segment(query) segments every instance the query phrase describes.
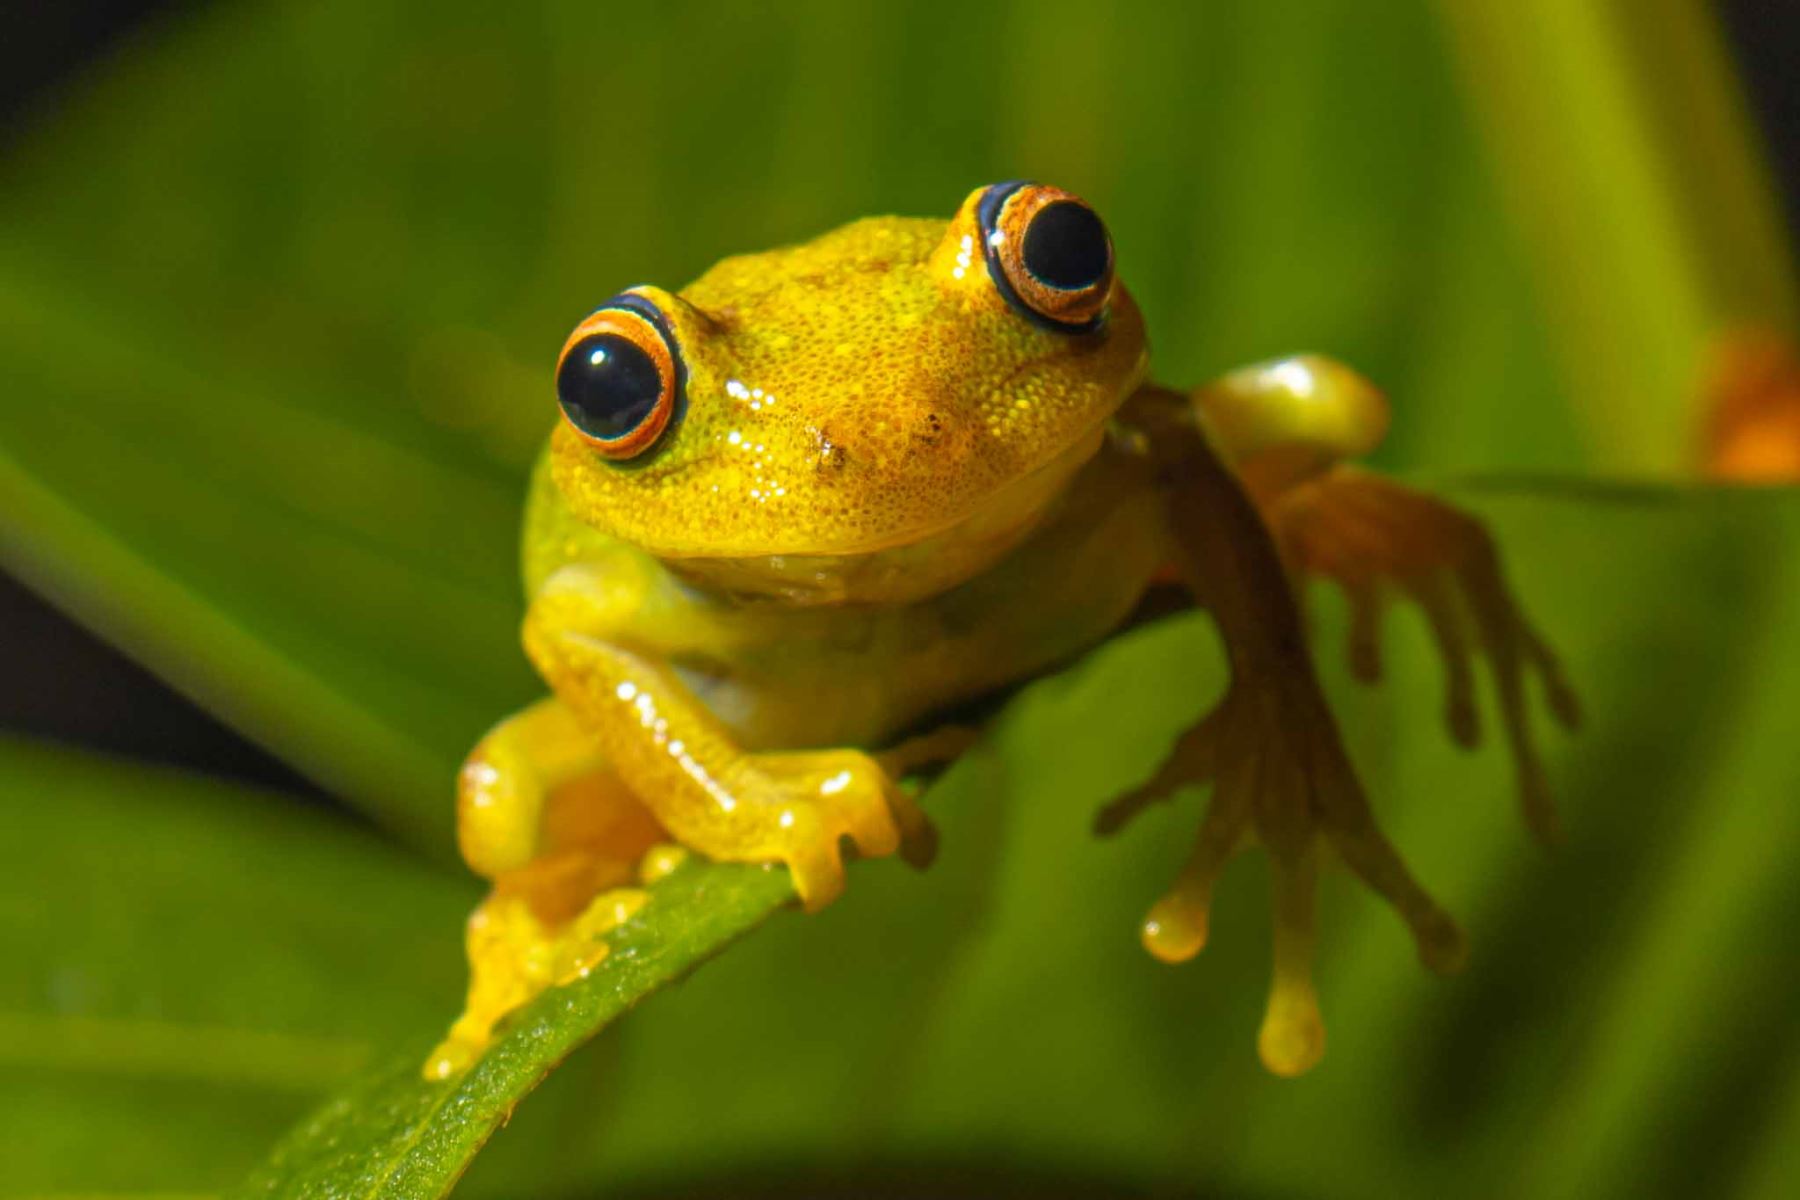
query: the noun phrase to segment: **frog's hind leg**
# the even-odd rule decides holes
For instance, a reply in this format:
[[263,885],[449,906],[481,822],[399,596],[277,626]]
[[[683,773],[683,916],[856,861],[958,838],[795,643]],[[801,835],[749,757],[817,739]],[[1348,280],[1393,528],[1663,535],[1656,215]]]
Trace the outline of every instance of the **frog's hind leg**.
[[1308,1070],[1324,1051],[1324,1030],[1311,974],[1317,870],[1322,859],[1334,851],[1359,878],[1390,902],[1410,928],[1423,963],[1439,971],[1453,970],[1462,957],[1462,937],[1454,922],[1419,885],[1379,829],[1319,684],[1288,573],[1262,514],[1188,414],[1186,397],[1149,387],[1134,397],[1123,417],[1142,431],[1163,494],[1169,544],[1182,580],[1219,626],[1231,668],[1231,683],[1214,711],[1187,730],[1152,779],[1101,813],[1100,832],[1115,830],[1150,803],[1188,784],[1210,784],[1212,793],[1194,851],[1172,887],[1153,906],[1140,931],[1148,951],[1169,962],[1195,955],[1205,944],[1213,885],[1232,856],[1250,842],[1260,843],[1272,863],[1275,939],[1271,989],[1258,1047],[1268,1069],[1289,1076]]
[[471,978],[464,1011],[424,1065],[427,1079],[447,1079],[471,1064],[487,1046],[498,1022],[548,988],[580,977],[607,956],[606,935],[643,905],[645,893],[638,888],[641,859],[668,836],[647,810],[592,750],[566,710],[549,700],[503,723],[476,748],[463,772],[459,801],[459,835],[470,866],[494,880],[491,892],[468,920],[465,939]]
[[1525,680],[1535,673],[1553,716],[1567,729],[1579,724],[1579,705],[1552,652],[1527,621],[1511,593],[1495,543],[1480,521],[1429,495],[1353,467],[1337,467],[1270,500],[1268,517],[1285,559],[1297,575],[1331,578],[1343,588],[1351,608],[1350,657],[1353,673],[1369,682],[1380,676],[1379,617],[1385,600],[1398,594],[1422,613],[1446,670],[1445,721],[1455,741],[1467,747],[1478,744],[1481,732],[1475,696],[1474,660],[1484,659],[1493,678],[1501,725],[1515,768],[1521,805],[1527,825],[1540,840],[1553,840],[1557,822],[1531,728]]
[[1352,369],[1320,355],[1300,355],[1236,370],[1195,390],[1188,398],[1214,444],[1230,463],[1266,519],[1291,570],[1298,575],[1331,577],[1343,588],[1350,605],[1349,657],[1352,673],[1368,682],[1380,677],[1379,626],[1383,602],[1397,592],[1424,614],[1447,671],[1446,721],[1456,742],[1471,747],[1481,738],[1472,663],[1485,658],[1494,678],[1501,722],[1515,767],[1526,823],[1541,840],[1553,839],[1557,823],[1531,730],[1523,679],[1534,672],[1541,680],[1551,712],[1567,728],[1578,724],[1578,704],[1552,653],[1523,617],[1507,585],[1497,549],[1481,522],[1428,495],[1345,464],[1374,450],[1388,426],[1388,407],[1378,388]]

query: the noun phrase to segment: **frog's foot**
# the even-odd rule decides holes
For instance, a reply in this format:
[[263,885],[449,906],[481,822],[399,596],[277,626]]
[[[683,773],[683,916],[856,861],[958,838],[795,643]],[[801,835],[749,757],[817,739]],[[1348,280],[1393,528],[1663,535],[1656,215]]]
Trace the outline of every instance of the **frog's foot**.
[[1494,541],[1479,521],[1430,496],[1365,472],[1340,468],[1275,499],[1268,516],[1289,565],[1301,574],[1330,577],[1342,587],[1350,603],[1349,657],[1353,673],[1369,682],[1381,674],[1378,628],[1384,600],[1396,592],[1416,605],[1424,616],[1447,669],[1445,718],[1453,738],[1466,748],[1477,745],[1482,734],[1475,699],[1473,659],[1484,657],[1492,674],[1526,824],[1541,841],[1553,841],[1558,830],[1549,788],[1530,728],[1524,678],[1537,674],[1551,712],[1566,729],[1579,724],[1579,704],[1551,651],[1525,620],[1511,594]]
[[736,861],[782,861],[789,867],[797,893],[808,912],[817,912],[844,890],[843,841],[847,839],[863,857],[884,857],[899,852],[912,866],[928,866],[935,851],[935,831],[916,803],[875,759],[859,751],[846,749],[752,754],[745,759],[747,803],[736,803],[702,826],[685,828],[672,821],[671,826],[684,843],[709,856]]
[[465,942],[472,976],[463,1013],[427,1059],[423,1072],[428,1080],[447,1080],[470,1066],[489,1045],[497,1023],[547,989],[581,979],[609,954],[607,936],[644,906],[649,894],[634,884],[651,882],[670,857],[664,847],[653,847],[636,868],[629,862],[575,854],[553,856],[502,877],[467,922]]
[[1186,961],[1204,948],[1213,889],[1227,862],[1254,837],[1269,853],[1273,881],[1274,945],[1272,985],[1259,1038],[1259,1052],[1269,1071],[1289,1077],[1307,1071],[1324,1052],[1324,1030],[1311,973],[1316,879],[1320,854],[1327,845],[1366,883],[1388,900],[1409,924],[1422,960],[1439,973],[1456,969],[1464,953],[1463,938],[1455,923],[1418,885],[1376,825],[1322,697],[1311,679],[1237,683],[1218,709],[1182,737],[1154,779],[1105,808],[1096,824],[1103,834],[1119,828],[1137,812],[1184,786],[1211,783],[1213,791],[1194,849],[1172,888],[1151,909],[1140,931],[1147,951],[1166,962]]

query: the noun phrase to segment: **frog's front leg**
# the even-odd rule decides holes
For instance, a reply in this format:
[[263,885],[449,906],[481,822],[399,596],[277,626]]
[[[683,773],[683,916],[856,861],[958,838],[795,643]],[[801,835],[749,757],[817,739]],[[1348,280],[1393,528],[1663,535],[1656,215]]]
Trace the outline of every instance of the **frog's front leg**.
[[840,840],[847,837],[864,856],[883,857],[898,850],[918,866],[929,860],[933,842],[930,824],[913,801],[872,757],[857,749],[828,749],[753,754],[738,746],[720,721],[695,698],[658,652],[633,641],[630,610],[620,610],[615,594],[585,568],[572,565],[550,577],[531,606],[525,629],[526,650],[562,700],[576,711],[610,765],[677,841],[715,860],[786,863],[804,906],[815,911],[835,898],[844,887]]
[[1454,922],[1419,886],[1377,826],[1315,675],[1292,590],[1274,541],[1252,501],[1194,423],[1183,396],[1145,388],[1121,415],[1142,432],[1163,489],[1174,565],[1198,602],[1211,610],[1227,645],[1232,677],[1227,695],[1215,711],[1181,739],[1156,777],[1100,814],[1100,830],[1114,829],[1146,804],[1187,783],[1211,783],[1214,791],[1193,853],[1171,890],[1153,907],[1142,929],[1147,949],[1167,961],[1187,959],[1204,946],[1212,889],[1228,859],[1253,836],[1268,850],[1274,879],[1275,951],[1272,987],[1259,1040],[1262,1060],[1276,1074],[1295,1075],[1311,1067],[1323,1052],[1324,1036],[1311,976],[1315,884],[1320,854],[1328,846],[1363,880],[1392,903],[1411,928],[1423,962],[1439,972],[1455,968],[1463,953],[1462,937]]

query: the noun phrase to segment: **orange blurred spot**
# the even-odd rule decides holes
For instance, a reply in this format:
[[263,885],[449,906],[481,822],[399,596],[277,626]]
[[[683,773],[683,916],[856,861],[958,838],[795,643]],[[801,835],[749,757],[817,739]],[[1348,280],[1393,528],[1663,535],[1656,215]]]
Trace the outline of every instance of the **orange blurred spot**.
[[1702,434],[1702,471],[1710,478],[1734,482],[1772,484],[1800,483],[1800,351],[1792,338],[1767,329],[1745,329],[1723,336],[1714,351],[1710,372],[1702,394],[1706,421]]

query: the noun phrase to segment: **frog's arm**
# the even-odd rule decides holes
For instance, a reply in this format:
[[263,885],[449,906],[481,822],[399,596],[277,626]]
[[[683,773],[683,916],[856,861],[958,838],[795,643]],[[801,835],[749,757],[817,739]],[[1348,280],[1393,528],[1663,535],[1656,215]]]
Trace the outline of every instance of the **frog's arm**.
[[1323,1050],[1323,1031],[1310,974],[1314,894],[1322,841],[1397,909],[1412,928],[1422,959],[1436,970],[1450,970],[1460,959],[1463,941],[1455,924],[1418,885],[1376,825],[1316,679],[1299,615],[1277,548],[1254,504],[1199,427],[1184,396],[1146,387],[1127,404],[1120,419],[1143,434],[1163,491],[1175,566],[1198,602],[1213,612],[1228,650],[1233,682],[1221,706],[1183,737],[1153,780],[1101,813],[1101,831],[1116,828],[1143,806],[1186,784],[1210,782],[1215,789],[1193,853],[1171,890],[1154,906],[1143,927],[1146,948],[1167,961],[1186,959],[1204,946],[1212,888],[1228,859],[1254,834],[1273,860],[1275,923],[1274,978],[1258,1046],[1266,1066],[1280,1074],[1298,1074],[1313,1065]]
[[563,702],[576,712],[608,764],[678,841],[715,859],[758,862],[781,860],[791,869],[797,891],[809,910],[825,905],[841,891],[844,878],[838,839],[848,835],[862,853],[877,857],[902,849],[910,861],[925,862],[933,845],[930,825],[914,803],[871,756],[852,749],[757,754],[744,751],[653,648],[638,643],[634,593],[617,587],[587,564],[570,564],[546,579],[528,611],[524,637],[528,652]]

